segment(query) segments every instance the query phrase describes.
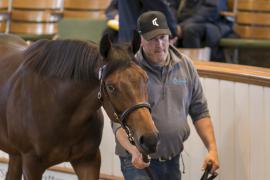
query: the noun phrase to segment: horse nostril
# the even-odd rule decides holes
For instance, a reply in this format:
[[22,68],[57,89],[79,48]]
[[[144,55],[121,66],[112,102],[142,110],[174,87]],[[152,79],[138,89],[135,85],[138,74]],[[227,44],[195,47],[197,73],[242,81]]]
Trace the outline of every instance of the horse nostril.
[[158,134],[152,135],[154,134],[149,134],[142,136],[139,140],[139,142],[144,151],[148,154],[155,153],[156,151],[156,149],[159,138]]

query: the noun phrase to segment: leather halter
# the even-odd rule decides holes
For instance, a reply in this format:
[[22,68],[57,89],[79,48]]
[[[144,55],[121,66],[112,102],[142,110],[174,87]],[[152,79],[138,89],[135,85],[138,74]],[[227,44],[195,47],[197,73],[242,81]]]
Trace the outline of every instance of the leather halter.
[[106,88],[105,89],[104,74],[106,66],[105,64],[104,66],[99,69],[99,73],[100,87],[98,94],[98,98],[101,102],[103,105],[103,98],[101,97],[105,96],[108,100],[109,103],[115,119],[120,122],[121,126],[126,132],[128,136],[129,141],[133,144],[135,145],[134,137],[133,136],[131,132],[131,131],[127,125],[127,118],[129,115],[130,114],[138,109],[143,108],[148,108],[150,112],[151,110],[151,108],[149,103],[148,102],[138,103],[128,108],[122,112],[118,114],[111,102]]

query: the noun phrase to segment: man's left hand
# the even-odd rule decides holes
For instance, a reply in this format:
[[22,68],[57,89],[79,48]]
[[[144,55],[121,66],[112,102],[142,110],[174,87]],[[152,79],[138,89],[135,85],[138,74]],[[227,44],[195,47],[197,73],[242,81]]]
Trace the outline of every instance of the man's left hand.
[[209,151],[209,152],[206,157],[204,161],[203,168],[204,171],[206,168],[208,163],[211,163],[212,165],[211,174],[216,174],[216,170],[219,169],[219,163],[218,156],[216,151]]

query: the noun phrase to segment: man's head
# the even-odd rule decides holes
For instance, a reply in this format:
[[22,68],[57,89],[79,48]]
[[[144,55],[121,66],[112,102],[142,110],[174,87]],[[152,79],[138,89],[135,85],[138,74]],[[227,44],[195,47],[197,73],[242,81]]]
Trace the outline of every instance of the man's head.
[[171,35],[170,29],[169,29],[166,18],[163,13],[162,13],[158,11],[149,11],[144,13],[138,18],[137,23],[138,32],[147,40],[150,40],[159,35],[163,35],[168,34],[166,35]]
[[162,13],[158,11],[149,11],[144,13],[138,18],[137,23],[137,27],[138,31],[141,35],[141,45],[143,49],[144,53],[146,57],[150,62],[155,64],[164,65],[167,57],[168,57],[169,39],[169,35],[171,35],[171,33],[168,26],[166,18],[163,13]]

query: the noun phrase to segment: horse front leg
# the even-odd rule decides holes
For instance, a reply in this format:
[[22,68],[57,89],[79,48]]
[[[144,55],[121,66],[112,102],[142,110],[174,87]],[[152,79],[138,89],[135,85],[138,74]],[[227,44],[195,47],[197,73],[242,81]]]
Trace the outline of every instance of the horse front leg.
[[79,179],[80,180],[95,180],[99,179],[99,175],[100,169],[101,160],[100,151],[98,150],[96,154],[90,157],[86,157],[79,160],[73,161],[70,162],[76,174],[78,175]]
[[45,172],[46,168],[42,166],[42,165],[39,161],[37,157],[33,155],[23,155],[23,159],[22,163],[23,165],[22,170],[23,168],[23,174],[24,180],[41,180],[42,178],[43,173]]
[[9,154],[9,158],[8,169],[5,180],[21,180],[22,176],[22,159],[20,155],[17,155]]

